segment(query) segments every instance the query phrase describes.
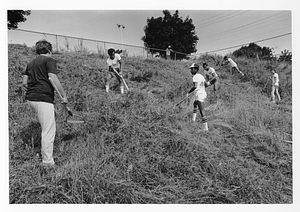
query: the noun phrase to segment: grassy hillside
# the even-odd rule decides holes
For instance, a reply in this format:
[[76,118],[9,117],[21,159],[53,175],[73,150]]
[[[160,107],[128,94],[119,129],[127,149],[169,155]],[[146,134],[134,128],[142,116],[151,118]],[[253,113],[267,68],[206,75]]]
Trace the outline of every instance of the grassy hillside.
[[205,104],[206,112],[209,117],[209,132],[200,132],[200,119],[195,123],[191,122],[192,104],[184,101],[179,107],[174,107],[185,95],[191,84],[191,76],[188,68],[192,61],[170,61],[150,59],[124,58],[124,78],[132,90],[121,96],[117,88],[107,95],[104,88],[103,73],[107,68],[103,56],[72,53],[55,54],[59,69],[59,77],[66,91],[73,112],[84,117],[88,123],[80,125],[64,124],[66,115],[56,95],[57,131],[54,148],[54,155],[57,165],[55,170],[46,170],[39,166],[39,160],[35,156],[40,147],[40,127],[29,107],[23,103],[19,86],[22,80],[22,72],[29,60],[35,56],[31,48],[19,45],[9,45],[8,59],[9,139],[9,168],[10,204],[29,203],[182,203],[212,204],[243,203],[292,203],[293,192],[292,145],[283,141],[292,140],[291,65],[273,64],[278,70],[283,85],[282,92],[285,103],[270,104],[269,96],[270,85],[267,81],[269,76],[266,68],[269,64],[242,59],[236,59],[242,70],[247,73],[246,77],[231,76],[225,67],[217,66],[220,57],[205,55],[198,62],[206,61],[216,69],[221,79],[221,88],[218,99],[212,92],[212,87],[207,88],[208,96]]

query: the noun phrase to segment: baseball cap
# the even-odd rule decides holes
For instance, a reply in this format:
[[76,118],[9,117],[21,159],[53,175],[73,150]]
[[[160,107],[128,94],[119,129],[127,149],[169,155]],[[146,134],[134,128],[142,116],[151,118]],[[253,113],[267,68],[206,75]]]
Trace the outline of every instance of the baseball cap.
[[190,66],[190,70],[192,68],[200,68],[198,67],[200,66],[195,63],[194,63]]

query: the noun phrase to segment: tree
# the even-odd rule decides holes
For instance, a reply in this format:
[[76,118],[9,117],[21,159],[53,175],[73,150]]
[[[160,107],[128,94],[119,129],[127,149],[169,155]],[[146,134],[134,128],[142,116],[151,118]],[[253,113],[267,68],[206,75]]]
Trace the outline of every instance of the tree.
[[233,55],[236,57],[240,57],[255,58],[259,58],[265,60],[271,60],[273,57],[272,49],[268,47],[262,47],[254,43],[250,43],[248,46],[244,46],[237,50],[233,52]]
[[[163,10],[164,17],[160,17],[156,18],[152,17],[147,19],[147,24],[144,28],[145,35],[142,38],[144,45],[152,54],[155,52],[159,52],[164,55],[165,54],[165,50],[169,45],[173,51],[188,54],[192,53],[197,51],[196,46],[197,42],[199,39],[195,31],[195,27],[192,22],[192,20],[188,17],[184,20],[179,16],[179,12],[176,10],[172,16],[168,10]],[[176,54],[176,59],[181,59],[187,56],[186,55],[180,54]],[[174,53],[171,53],[171,57],[174,58]],[[162,49],[164,50],[157,50]]]
[[283,61],[291,63],[292,61],[292,53],[285,49],[284,51],[281,51],[281,55],[279,56],[278,61],[281,62]]
[[14,29],[18,28],[18,23],[21,22],[25,22],[27,20],[25,16],[27,16],[31,14],[31,11],[29,10],[8,10],[8,19],[7,21],[8,29]]

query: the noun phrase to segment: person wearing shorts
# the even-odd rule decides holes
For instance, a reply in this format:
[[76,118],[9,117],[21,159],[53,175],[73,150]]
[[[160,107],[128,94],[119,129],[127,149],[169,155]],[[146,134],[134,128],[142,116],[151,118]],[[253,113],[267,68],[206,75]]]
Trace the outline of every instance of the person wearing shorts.
[[[108,54],[109,56],[107,60],[107,64],[109,68],[108,67],[108,71],[106,74],[106,90],[107,94],[109,92],[110,84],[112,81],[114,77],[116,77],[118,81],[120,86],[121,94],[125,93],[124,92],[124,86],[120,77],[121,75],[122,77],[121,62],[121,56],[118,54],[114,52],[116,51],[112,48],[108,49]],[[118,74],[115,73],[117,72]],[[120,76],[118,76],[119,74]]]
[[224,58],[224,63],[223,61],[222,65],[226,65],[229,64],[231,68],[231,72],[233,75],[234,70],[235,71],[239,72],[243,77],[244,75],[244,73],[240,71],[237,65],[232,59],[227,57],[226,55]]
[[193,86],[187,94],[187,98],[188,97],[193,93],[194,95],[193,110],[193,114],[192,121],[195,122],[196,120],[197,113],[197,109],[199,110],[201,117],[201,118],[203,125],[204,131],[208,131],[208,127],[207,120],[204,113],[204,107],[203,103],[207,96],[207,94],[205,90],[206,85],[207,87],[207,82],[206,82],[204,77],[199,72],[199,65],[198,65],[194,63],[190,66],[190,71],[193,77],[192,79],[193,81]]
[[209,66],[207,63],[203,63],[204,74],[206,79],[209,83],[209,84],[213,85],[213,89],[215,94],[218,89],[219,85],[219,79],[217,74],[214,68],[210,67]]
[[[277,98],[274,98],[277,96],[278,101],[281,101],[281,97],[280,97],[278,89],[279,89],[279,77],[277,72],[274,69],[271,71],[273,75],[272,78],[272,87],[271,96],[271,100],[274,104],[276,102],[275,99]],[[276,93],[276,96],[275,95]]]

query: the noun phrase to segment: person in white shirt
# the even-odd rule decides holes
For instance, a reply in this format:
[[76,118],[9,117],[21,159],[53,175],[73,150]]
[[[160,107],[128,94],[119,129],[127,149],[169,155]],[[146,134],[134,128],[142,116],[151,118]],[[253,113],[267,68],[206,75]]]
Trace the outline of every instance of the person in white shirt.
[[[109,68],[107,73],[106,74],[106,92],[109,92],[109,87],[112,80],[114,76],[116,77],[120,85],[121,94],[125,93],[124,92],[124,86],[120,77],[121,75],[122,77],[121,60],[121,56],[118,54],[114,52],[116,51],[112,48],[111,48],[109,49],[108,50],[108,54],[109,56],[107,60],[107,64]],[[119,74],[120,76],[118,76]]]
[[200,113],[203,125],[205,131],[208,131],[207,117],[206,119],[204,112],[204,108],[203,103],[207,96],[205,89],[208,85],[208,84],[205,80],[205,78],[199,73],[199,65],[198,65],[194,63],[190,66],[191,75],[192,73],[193,77],[192,79],[193,81],[193,86],[187,94],[186,96],[189,97],[192,93],[194,94],[193,113],[192,121],[195,122],[196,120],[197,112],[197,108],[198,108]]
[[218,89],[219,81],[219,80],[218,76],[214,68],[210,67],[209,66],[207,63],[203,63],[204,75],[207,81],[212,85],[214,85],[213,89],[215,94]]
[[166,59],[169,60],[171,59],[171,53],[172,49],[171,51],[171,46],[168,46],[166,50]]
[[224,58],[224,62],[220,65],[227,65],[229,62],[229,64],[231,68],[231,71],[232,75],[235,70],[239,72],[243,77],[244,75],[244,73],[240,71],[237,65],[232,59],[227,57],[226,55]]
[[279,85],[279,77],[275,70],[274,69],[271,71],[273,75],[272,78],[272,87],[271,96],[272,100],[271,101],[275,103],[276,102],[275,99],[275,92],[279,102],[280,100],[281,102],[281,98],[278,91]]

